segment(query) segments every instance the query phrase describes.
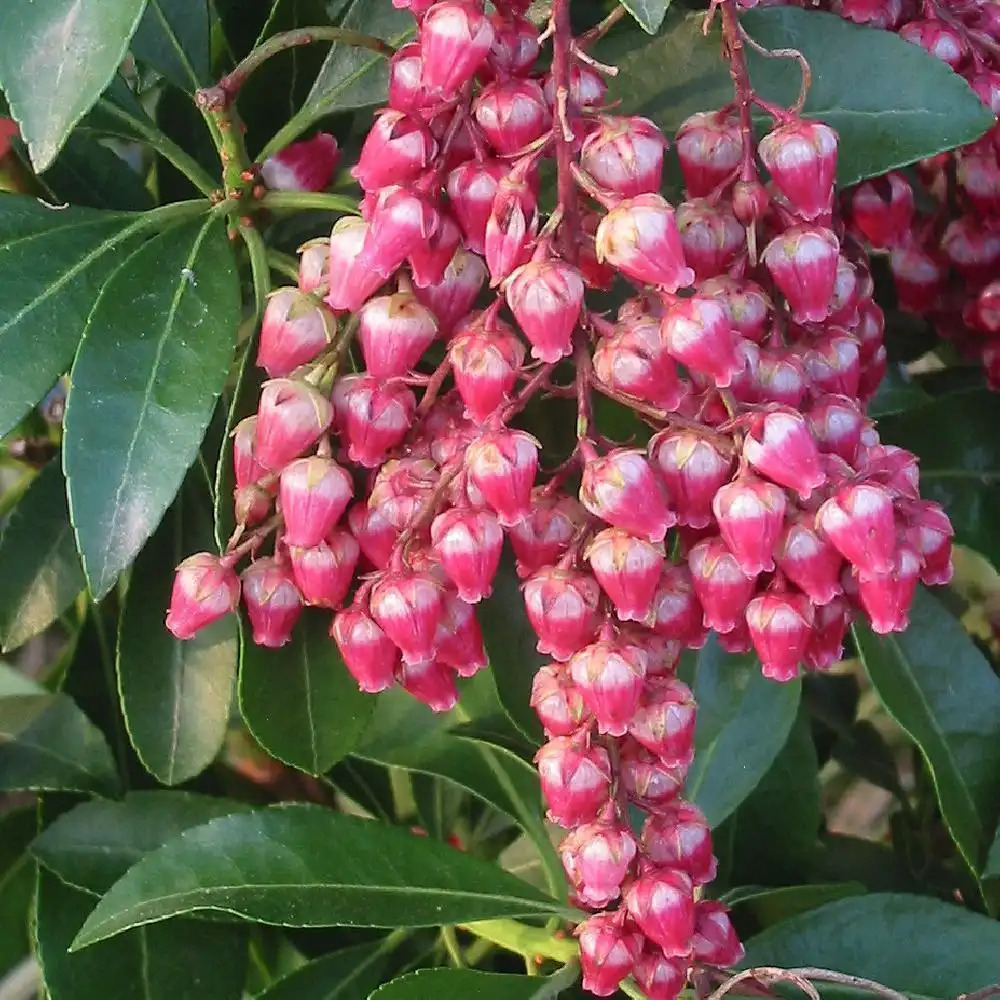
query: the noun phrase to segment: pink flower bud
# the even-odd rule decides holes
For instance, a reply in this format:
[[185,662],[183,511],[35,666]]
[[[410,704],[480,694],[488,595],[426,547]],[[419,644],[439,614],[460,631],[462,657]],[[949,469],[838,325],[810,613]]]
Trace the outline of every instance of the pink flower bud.
[[695,884],[702,885],[709,883],[715,878],[717,866],[713,852],[711,834],[706,818],[699,808],[686,802],[679,801],[666,806],[656,814],[647,818],[642,829],[641,840],[643,853],[657,865],[678,869],[688,874]]
[[836,173],[838,141],[836,131],[821,123],[799,120],[777,127],[760,141],[758,148],[761,159],[767,168],[775,185],[792,205],[796,214],[807,220],[812,220],[830,213]]
[[385,109],[378,113],[361,149],[356,166],[350,172],[365,192],[396,184],[404,184],[417,178],[432,162],[437,152],[437,143],[425,123],[399,110]]
[[555,567],[548,567],[540,570],[526,581],[523,587],[524,602],[527,616],[538,637],[537,650],[560,661],[567,661],[594,638],[600,624],[598,609],[601,595],[599,585],[590,575],[573,570]]
[[170,603],[166,617],[166,628],[178,639],[191,639],[199,630],[237,609],[240,593],[240,582],[231,566],[224,564],[218,557],[208,553],[197,553],[185,559],[176,568]]
[[392,0],[392,6],[397,9],[405,10],[409,10],[413,16],[419,23],[437,0]]
[[685,986],[687,979],[687,960],[666,958],[658,947],[646,947],[635,963],[634,974],[636,980],[648,1000],[676,1000]]
[[731,198],[733,214],[743,225],[748,227],[764,219],[771,202],[770,196],[765,186],[757,180],[737,180],[733,186]]
[[536,491],[532,495],[529,515],[518,524],[510,527],[508,534],[515,554],[517,574],[522,578],[527,577],[544,567],[556,563],[566,550],[584,519],[585,513],[575,498],[564,494],[553,496]]
[[628,731],[635,740],[667,766],[685,769],[693,760],[696,706],[690,689],[682,681],[669,677],[662,677],[647,683],[639,705],[629,723]]
[[588,917],[578,925],[574,933],[579,939],[583,989],[597,997],[610,997],[617,993],[619,985],[632,971],[643,941],[637,932],[624,930],[623,922],[616,913],[599,913]]
[[523,431],[504,429],[484,433],[468,447],[465,456],[466,469],[470,480],[490,507],[496,510],[501,526],[510,527],[525,519],[530,511],[531,493],[538,467],[538,453],[540,446],[535,438]]
[[691,571],[694,590],[703,609],[704,624],[719,633],[725,634],[732,631],[744,618],[744,613],[755,586],[755,581],[744,574],[736,558],[725,545],[721,538],[711,538],[698,543],[689,553],[688,564]]
[[505,13],[499,11],[490,18],[494,31],[494,41],[487,58],[489,73],[499,77],[527,75],[533,67],[539,52],[538,30],[532,22],[522,15],[513,12]]
[[253,643],[268,648],[280,648],[290,640],[292,631],[301,613],[302,602],[287,566],[269,557],[259,559],[242,572],[240,579],[244,603],[250,621]]
[[[573,105],[581,109],[595,108],[604,102],[608,88],[603,76],[595,69],[582,63],[573,61],[570,68],[569,94]],[[557,100],[555,82],[552,74],[548,73],[545,77],[543,89],[547,103],[554,108]]]
[[386,278],[393,274],[412,253],[421,249],[435,236],[441,223],[439,211],[428,197],[412,188],[395,186],[379,189],[370,216],[370,230],[363,252],[373,269]]
[[417,664],[434,658],[436,633],[444,611],[444,589],[430,574],[405,571],[387,573],[373,588],[371,596],[371,615],[385,633],[400,649],[404,663]]
[[638,647],[607,638],[602,639],[576,653],[569,662],[570,674],[580,693],[585,705],[595,718],[599,732],[623,737],[639,702],[646,670],[646,658],[644,652]]
[[793,319],[797,322],[821,322],[830,315],[837,270],[840,243],[830,230],[821,227],[801,225],[792,227],[769,243],[762,253],[764,262],[776,285],[791,306]]
[[573,683],[568,670],[563,664],[554,663],[539,668],[533,679],[530,701],[548,737],[571,736],[585,725],[590,725],[591,718],[579,690]]
[[905,514],[907,540],[922,559],[923,564],[920,576],[921,582],[928,586],[943,585],[949,583],[953,575],[952,552],[952,539],[954,532],[948,516],[940,505],[931,501],[920,500],[907,507]]
[[868,180],[854,188],[850,195],[850,218],[852,223],[870,245],[877,249],[887,249],[900,245],[910,230],[914,214],[914,195],[912,187],[903,175],[895,170],[884,175]]
[[612,525],[653,542],[662,542],[668,530],[677,520],[668,508],[663,489],[641,451],[637,449],[616,449],[603,457],[593,456],[586,459],[580,489],[580,501],[591,513]]
[[484,251],[493,286],[499,285],[512,271],[530,258],[538,228],[537,193],[537,180],[532,176],[525,178],[516,168],[499,181],[484,235]]
[[808,419],[811,430],[821,452],[836,454],[850,464],[855,460],[864,430],[869,426],[863,412],[855,400],[845,395],[829,395],[823,397],[809,410]]
[[298,287],[301,292],[309,294],[326,288],[329,281],[329,240],[321,238],[308,241],[298,248],[299,257],[298,280]]
[[782,529],[787,505],[784,491],[773,484],[744,473],[717,491],[712,506],[723,539],[745,575],[751,578],[774,569],[773,552]]
[[950,222],[941,239],[941,249],[954,268],[964,277],[973,282],[987,282],[995,277],[1000,266],[1000,233],[995,232],[992,227],[977,217],[964,216]]
[[329,288],[324,301],[335,312],[354,312],[385,282],[385,275],[375,268],[370,252],[370,231],[368,223],[354,216],[345,216],[337,221],[333,228],[330,239],[328,272]]
[[816,514],[816,524],[833,546],[857,569],[868,575],[885,574],[892,570],[896,539],[895,522],[892,497],[887,490],[873,483],[863,483],[843,488],[821,506]]
[[625,198],[659,192],[666,140],[656,125],[647,119],[638,117],[629,118],[602,116],[596,129],[589,134],[583,143],[580,156],[580,166],[603,187]]
[[794,679],[810,642],[814,615],[813,605],[806,595],[773,591],[758,596],[749,602],[746,611],[746,619],[753,644],[760,659],[763,675],[773,680],[785,682]]
[[840,332],[834,326],[828,334],[816,340],[803,356],[803,363],[814,393],[835,393],[851,397],[857,396],[860,379],[860,347],[856,339],[846,331]]
[[491,318],[486,324],[479,318],[461,327],[448,348],[456,386],[464,404],[467,417],[478,424],[483,424],[496,409],[508,400],[524,361],[525,349],[508,325]]
[[439,713],[451,711],[458,702],[458,695],[455,672],[446,665],[435,660],[431,660],[410,664],[403,662],[400,671],[399,679],[402,687],[411,695],[434,711]]
[[423,62],[423,81],[425,86],[446,96],[454,95],[473,77],[486,58],[494,41],[494,32],[491,22],[483,12],[481,3],[474,0],[442,0],[430,7],[421,23],[419,35]]
[[825,605],[842,593],[840,578],[844,563],[843,555],[814,529],[811,517],[799,515],[788,523],[774,551],[775,560],[779,569],[817,605]]
[[552,117],[541,88],[533,79],[510,78],[493,82],[483,89],[474,101],[473,112],[476,121],[494,150],[501,156],[511,156],[524,149],[550,129]]
[[623,899],[628,912],[645,936],[658,944],[666,957],[683,957],[689,955],[694,927],[695,913],[692,881],[687,874],[673,869],[652,869],[641,876],[626,889]]
[[696,595],[690,570],[685,565],[667,566],[663,572],[653,598],[651,613],[647,623],[656,635],[665,639],[678,641],[691,648],[699,648],[705,640],[702,609]]
[[737,280],[724,275],[704,281],[699,288],[699,295],[717,300],[724,308],[731,327],[741,337],[760,344],[769,331],[773,304],[761,287],[754,282],[743,279]]
[[246,418],[238,423],[232,433],[233,443],[233,458],[235,483],[237,488],[245,487],[254,484],[267,475],[267,470],[258,461],[255,453],[256,431],[258,419],[255,415]]
[[686,262],[694,269],[698,281],[725,274],[746,254],[746,231],[729,209],[712,203],[706,199],[694,199],[678,204],[676,212],[676,219]]
[[388,103],[391,108],[420,117],[425,117],[425,113],[438,103],[438,99],[423,83],[423,64],[420,44],[415,41],[401,47],[389,61]]
[[435,638],[437,662],[447,665],[460,677],[471,677],[489,665],[480,626],[473,607],[448,590],[444,600],[444,610]]
[[896,546],[889,569],[883,573],[860,572],[858,576],[858,602],[869,618],[873,632],[883,635],[896,631],[905,631],[909,624],[908,614],[919,579],[921,567],[921,558],[908,544]]
[[371,565],[377,569],[385,569],[388,565],[397,539],[400,533],[388,519],[380,508],[370,506],[364,502],[353,505],[349,510],[347,516],[348,527],[359,543],[362,553]]
[[493,206],[500,182],[509,172],[509,166],[498,160],[487,159],[482,161],[471,160],[457,167],[448,175],[447,188],[451,208],[464,234],[466,247],[473,252],[480,255],[484,253],[487,224],[493,210]]
[[270,515],[273,500],[272,496],[267,490],[256,484],[251,484],[243,487],[237,487],[233,494],[233,504],[235,520],[238,525],[253,526],[260,524]]
[[586,747],[567,737],[558,737],[541,746],[534,759],[538,770],[548,817],[560,826],[571,828],[594,819],[610,799],[611,783],[611,768],[607,752],[601,747]]
[[706,528],[712,521],[712,500],[719,489],[731,479],[733,467],[732,458],[722,453],[710,437],[693,432],[664,429],[651,439],[648,446],[650,457],[665,484],[679,523],[694,528]]
[[503,530],[492,511],[454,508],[437,515],[431,526],[431,536],[435,550],[445,571],[457,588],[460,598],[470,604],[475,604],[492,593],[492,582],[498,569],[503,543]]
[[645,811],[658,811],[678,797],[684,786],[686,768],[671,767],[661,761],[630,737],[621,743],[620,775],[622,784],[630,800]]
[[367,612],[354,605],[335,614],[330,632],[336,643],[347,668],[358,684],[360,690],[369,693],[377,693],[392,687],[395,682],[395,670],[400,661],[399,650]]
[[333,531],[327,539],[312,547],[302,548],[290,546],[288,550],[293,579],[305,603],[311,606],[337,608],[347,595],[360,554],[360,548],[355,538],[348,531]]
[[736,350],[736,338],[722,305],[713,299],[697,295],[679,300],[668,309],[661,322],[661,331],[666,348],[674,358],[692,371],[710,378],[717,388],[727,388],[742,366]]
[[934,309],[947,283],[948,274],[946,265],[937,253],[929,252],[914,244],[906,244],[893,249],[890,256],[890,265],[900,306],[903,311],[918,315],[924,315]]
[[969,52],[963,36],[959,30],[936,18],[929,18],[911,21],[901,27],[899,31],[899,37],[918,45],[957,71],[968,56]]
[[673,210],[667,201],[657,194],[646,194],[622,201],[601,220],[595,238],[598,261],[606,261],[629,278],[641,283],[654,285],[669,293],[692,284],[695,279],[694,271],[685,264],[682,245]]
[[772,407],[767,412],[755,415],[744,440],[743,457],[760,473],[775,483],[795,491],[803,501],[827,480],[820,466],[819,454],[805,418],[799,413],[784,407]]
[[957,182],[978,214],[994,216],[1000,212],[1000,166],[997,162],[995,152],[980,154],[963,154],[959,160],[956,173]]
[[481,258],[459,247],[448,264],[440,281],[433,282],[423,287],[417,286],[414,291],[416,298],[431,311],[437,320],[439,333],[446,338],[463,318],[467,316],[484,284],[487,276],[487,269]]
[[273,378],[286,376],[300,366],[314,359],[327,346],[336,330],[335,318],[315,299],[293,287],[276,290],[269,298],[264,312],[260,334],[257,358],[257,365],[262,368]]
[[695,930],[692,940],[693,956],[696,963],[728,968],[736,965],[744,958],[744,949],[729,918],[726,905],[716,900],[701,899],[695,905]]
[[720,112],[708,112],[694,114],[683,122],[676,133],[676,149],[689,197],[705,197],[709,195],[735,172],[742,158],[743,146],[738,123]]
[[398,292],[369,300],[358,313],[358,336],[365,364],[369,374],[377,379],[386,379],[405,375],[411,371],[437,336],[437,324],[434,316],[427,308],[419,303],[412,293]]
[[653,597],[659,583],[665,559],[662,546],[637,538],[618,528],[607,528],[596,535],[584,553],[594,574],[614,605],[619,619],[623,621],[644,621],[649,614]]
[[843,642],[852,618],[851,610],[846,600],[839,597],[829,603],[815,609],[813,629],[804,658],[805,665],[811,670],[824,670],[843,659]]
[[596,908],[604,907],[619,897],[621,886],[637,853],[636,840],[630,830],[616,822],[600,820],[576,828],[559,844],[559,852],[565,872],[580,902],[589,907]]
[[416,400],[411,390],[403,383],[393,380],[385,382],[371,376],[349,376],[342,380],[346,385],[344,391],[345,418],[342,430],[347,446],[349,460],[368,468],[374,468],[382,464],[388,452],[404,439],[412,423],[416,408]]
[[287,545],[301,547],[316,546],[325,538],[340,519],[353,495],[353,482],[349,474],[331,459],[314,456],[292,461],[281,472],[279,494],[284,522],[284,539]]
[[255,459],[266,469],[276,472],[313,446],[327,429],[332,421],[333,409],[328,399],[306,383],[283,378],[264,382],[259,403],[254,448]]
[[413,277],[413,284],[418,288],[423,288],[437,284],[444,280],[450,265],[462,243],[462,234],[457,223],[448,215],[442,213],[438,229],[426,244],[419,245],[411,251],[408,257]]
[[555,362],[571,354],[573,349],[573,334],[579,322],[585,291],[580,272],[571,265],[561,260],[549,258],[530,262],[517,268],[507,280],[506,289],[507,302],[521,329],[532,346],[532,356],[543,362]]
[[686,388],[678,376],[677,370],[660,336],[659,322],[650,316],[627,324],[620,324],[611,335],[602,337],[594,351],[593,362],[595,376],[603,383],[618,392],[627,394],[668,412],[673,411],[683,397]]
[[322,191],[329,185],[340,158],[337,140],[330,133],[320,132],[310,139],[291,144],[264,161],[261,167],[261,177],[265,185],[272,190],[287,191]]

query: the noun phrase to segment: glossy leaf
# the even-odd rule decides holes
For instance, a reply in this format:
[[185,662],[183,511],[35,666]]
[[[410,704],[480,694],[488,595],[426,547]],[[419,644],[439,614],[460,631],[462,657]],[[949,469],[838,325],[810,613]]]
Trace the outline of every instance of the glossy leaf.
[[943,504],[956,531],[956,540],[987,556],[995,564],[1000,564],[1000,536],[994,527],[1000,522],[1000,442],[995,431],[1000,417],[1000,399],[993,391],[981,391],[951,395],[908,413],[880,421],[879,427],[883,442],[905,447],[919,455],[921,495]]
[[93,897],[60,882],[54,874],[39,872],[36,926],[38,956],[50,1000],[79,1000],[86,997],[105,997],[111,989],[116,1000],[241,1000],[246,972],[247,929],[218,923],[180,920],[138,930],[75,954],[67,950],[93,905]]
[[4,651],[16,648],[48,627],[73,601],[86,585],[76,548],[66,500],[65,483],[59,461],[51,461],[34,480],[11,516],[0,539],[0,626],[0,645]]
[[56,202],[100,209],[141,211],[153,208],[153,200],[140,175],[121,156],[82,131],[77,131],[71,135],[57,158],[42,179]]
[[[174,228],[151,240],[126,259],[106,283],[90,315],[72,371],[72,388],[66,409],[64,451],[71,513],[84,568],[95,598],[105,595],[157,526],[195,456],[229,369],[239,316],[240,294],[232,253],[221,222],[199,220]],[[101,475],[93,474],[99,461]]]
[[226,799],[184,792],[163,790],[130,792],[120,801],[103,800],[87,802],[62,815],[44,830],[32,845],[31,852],[41,864],[69,885],[95,895],[102,895],[137,862],[186,830],[223,816],[250,811],[251,805]]
[[44,171],[54,160],[69,133],[99,97],[121,63],[143,11],[146,0],[39,0],[11,5],[5,14],[3,35],[0,39],[0,82],[13,116],[19,123],[36,170]]
[[891,988],[941,1000],[983,987],[997,980],[997,956],[1000,952],[1000,924],[948,902],[907,894],[874,894],[838,901],[779,924],[747,942],[744,966],[821,967],[871,979]]
[[750,915],[759,926],[767,927],[785,920],[792,919],[836,900],[863,895],[867,889],[859,882],[842,883],[788,886],[777,888],[761,888],[751,887],[726,894],[724,901],[734,909],[738,919]]
[[972,871],[978,873],[1000,810],[1000,681],[961,625],[927,590],[917,590],[908,631],[879,638],[861,623],[855,626],[854,634],[865,668],[887,711],[919,747],[934,782],[942,814],[955,843]]
[[110,750],[103,736],[66,694],[13,695],[0,700],[0,790],[7,791],[20,789],[70,791],[108,795],[117,792],[118,780]]
[[239,692],[240,708],[247,725],[259,743],[274,756],[288,764],[315,775],[323,773],[354,748],[362,736],[375,709],[376,699],[360,691],[344,665],[335,644],[328,635],[330,616],[318,611],[306,611],[297,625],[291,642],[279,650],[263,649],[253,644],[245,627],[242,635]]
[[173,840],[138,863],[104,896],[79,933],[72,947],[82,948],[135,927],[187,913],[214,912],[270,924],[300,927],[342,926],[430,926],[509,916],[569,914],[565,907],[493,865],[409,832],[311,806],[290,806],[216,820]]
[[33,805],[10,809],[0,816],[0,979],[31,951],[29,929],[34,892],[35,870],[33,860],[27,852],[28,845],[35,836],[38,824],[37,810]]
[[548,1000],[562,992],[569,984],[565,976],[558,977],[562,989],[553,986],[552,977],[531,977],[522,975],[500,974],[464,969],[423,969],[406,975],[385,984],[371,994],[370,1000],[426,1000],[430,997],[438,997],[442,1000],[457,1000],[474,997],[478,1000]]
[[[827,122],[839,135],[838,181],[845,186],[973,140],[992,125],[992,118],[966,84],[941,61],[890,32],[861,27],[832,14],[785,6],[743,12],[740,20],[753,39],[768,49],[796,49],[806,57],[813,75],[804,114]],[[640,114],[654,119],[671,137],[682,121],[694,112],[720,108],[734,100],[726,63],[720,57],[719,23],[707,37],[702,32],[704,13],[670,12],[661,34],[649,40],[634,30],[617,32],[596,49],[594,55],[617,64],[621,72],[610,84],[609,99],[623,99],[621,113]],[[794,59],[765,59],[748,48],[747,56],[751,80],[761,97],[786,107],[795,101],[800,85],[800,71]]]
[[369,995],[381,983],[388,960],[388,956],[380,941],[341,949],[312,961],[276,982],[258,996],[255,1000],[355,1000]]
[[135,561],[134,584],[128,590],[122,615],[118,645],[117,668],[119,693],[130,740],[144,766],[163,784],[176,785],[195,776],[211,763],[220,749],[227,729],[238,658],[238,625],[236,615],[225,616],[187,641],[177,640],[163,624],[171,597],[174,567],[191,553],[213,549],[213,538],[209,492],[200,475],[193,472],[161,524]]
[[160,73],[173,84],[190,93],[211,81],[210,24],[209,10],[206,0],[147,0],[145,12],[132,40],[131,49],[134,56]]
[[628,11],[639,25],[649,34],[654,34],[660,27],[670,5],[670,0],[620,0],[621,5]]
[[[752,656],[736,656],[726,653],[712,635],[698,656],[692,687],[698,706],[695,740],[695,758],[688,775],[686,796],[702,809],[713,827],[728,817],[755,788],[784,745],[796,716],[801,690],[800,681],[780,685],[763,677],[758,660]],[[741,764],[737,769],[732,765],[735,759]]]

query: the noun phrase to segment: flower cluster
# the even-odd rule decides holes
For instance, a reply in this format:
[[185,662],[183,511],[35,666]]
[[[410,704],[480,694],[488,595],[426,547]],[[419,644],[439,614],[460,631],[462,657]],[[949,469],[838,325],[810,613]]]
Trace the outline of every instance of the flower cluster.
[[[534,678],[531,700],[547,735],[536,759],[549,817],[569,832],[559,848],[576,904],[595,912],[577,927],[585,988],[609,996],[631,974],[652,1000],[673,1000],[696,965],[732,966],[743,953],[723,906],[701,895],[716,866],[706,818],[681,796],[693,753],[695,699],[675,672],[682,650],[700,647],[711,630],[728,651],[756,651],[765,674],[781,682],[837,662],[850,620],[863,614],[879,633],[902,629],[917,581],[941,583],[950,575],[950,526],[941,509],[920,499],[914,456],[882,444],[864,409],[884,372],[883,323],[862,247],[848,235],[833,209],[837,138],[833,130],[757,100],[736,63],[737,106],[687,120],[675,139],[688,197],[674,208],[659,194],[666,140],[650,121],[608,113],[602,68],[569,33],[566,0],[553,4],[551,71],[535,70],[541,40],[522,0],[497,1],[491,15],[479,0],[393,0],[417,17],[418,36],[391,60],[388,106],[378,113],[352,173],[364,191],[360,216],[338,220],[329,239],[303,247],[298,287],[275,291],[264,315],[256,361],[268,374],[257,411],[234,432],[236,532],[224,556],[194,555],[179,566],[167,626],[184,638],[244,601],[255,643],[282,646],[305,605],[332,611],[331,635],[361,689],[377,693],[397,683],[438,712],[457,703],[456,678],[472,675],[488,663],[474,606],[490,595],[505,540],[511,544],[538,650],[550,660]],[[575,395],[578,444],[552,473],[540,477],[540,443],[513,423],[534,395]],[[600,434],[591,405],[597,391],[625,406],[654,431],[646,447],[622,446]],[[630,294],[613,319],[588,306],[587,295],[616,285]],[[555,158],[558,203],[542,220],[540,163]],[[754,101],[776,124],[757,148],[749,118]],[[630,824],[630,804],[647,814],[640,830]],[[353,349],[361,370],[342,373]]]

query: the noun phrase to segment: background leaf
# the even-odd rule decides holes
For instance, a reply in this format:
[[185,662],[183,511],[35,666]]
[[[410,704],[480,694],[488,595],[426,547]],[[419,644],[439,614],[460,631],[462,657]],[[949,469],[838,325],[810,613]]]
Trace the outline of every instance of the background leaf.
[[52,193],[53,201],[100,209],[142,211],[153,208],[153,200],[141,176],[118,154],[81,129],[71,135],[55,161],[42,178],[44,185]]
[[653,34],[659,29],[670,5],[670,0],[620,0],[621,4],[632,16],[635,20],[647,33]]
[[554,989],[549,977],[531,977],[523,975],[496,974],[465,969],[424,969],[401,977],[383,985],[372,994],[370,1000],[425,1000],[429,997],[436,997],[442,1000],[463,1000],[470,997],[482,1000],[543,1000],[559,994],[562,990]]
[[27,852],[28,845],[36,834],[38,825],[37,810],[32,804],[26,807],[10,809],[0,816],[0,977],[4,977],[31,949],[29,927],[33,902],[36,872],[33,860]]
[[256,1000],[353,1000],[367,996],[379,986],[390,960],[381,942],[376,941],[341,949],[308,963],[275,983],[258,996]]
[[147,0],[146,9],[132,40],[131,49],[135,58],[156,70],[176,86],[189,93],[211,82],[210,19],[207,0]]
[[[195,456],[228,372],[239,318],[240,292],[232,254],[222,222],[199,220],[171,229],[146,243],[129,257],[106,283],[90,316],[74,365],[65,421],[64,453],[71,513],[82,561],[95,598],[106,594],[158,524]],[[94,475],[95,462],[100,463],[101,475]]]
[[0,646],[5,651],[16,648],[48,627],[73,601],[86,585],[77,553],[66,501],[65,483],[59,460],[49,462],[31,484],[11,516],[0,539],[0,626]]
[[360,691],[341,659],[334,643],[328,635],[329,615],[307,609],[297,625],[291,641],[279,650],[264,649],[253,644],[245,627],[242,635],[239,692],[240,709],[251,733],[269,753],[288,764],[315,775],[323,773],[355,747],[365,730],[375,708],[376,699]]
[[52,163],[70,131],[95,102],[120,65],[145,6],[145,0],[38,0],[32,3],[20,3],[7,7],[0,45],[0,84],[37,170],[43,171]]
[[76,938],[74,947],[81,948],[140,925],[187,913],[210,911],[272,924],[303,927],[336,926],[431,926],[508,916],[567,914],[565,907],[500,869],[439,843],[404,831],[310,806],[289,806],[216,820],[173,840],[138,863],[103,897]]
[[853,630],[862,660],[886,710],[917,744],[932,776],[943,817],[958,848],[974,873],[979,871],[1000,810],[1000,681],[961,625],[922,587],[917,593],[911,611],[911,625],[904,633],[878,637],[860,622]]

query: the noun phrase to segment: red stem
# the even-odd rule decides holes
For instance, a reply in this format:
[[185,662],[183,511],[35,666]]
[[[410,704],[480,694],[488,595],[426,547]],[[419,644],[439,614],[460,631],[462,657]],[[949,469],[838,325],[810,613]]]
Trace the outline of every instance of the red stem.
[[741,169],[741,180],[757,180],[755,159],[756,143],[753,129],[752,110],[754,95],[749,76],[744,46],[734,0],[724,0],[718,5],[721,12],[723,37],[729,62],[729,70],[734,86],[743,144],[743,159]]
[[575,265],[578,253],[578,240],[580,228],[578,195],[573,174],[573,158],[572,137],[566,135],[566,127],[572,130],[576,112],[571,96],[572,43],[573,39],[570,17],[570,0],[554,0],[552,12],[553,42],[553,60],[552,69],[556,95],[556,109],[552,132],[556,155],[558,205],[563,215],[563,235],[562,248],[564,257]]

